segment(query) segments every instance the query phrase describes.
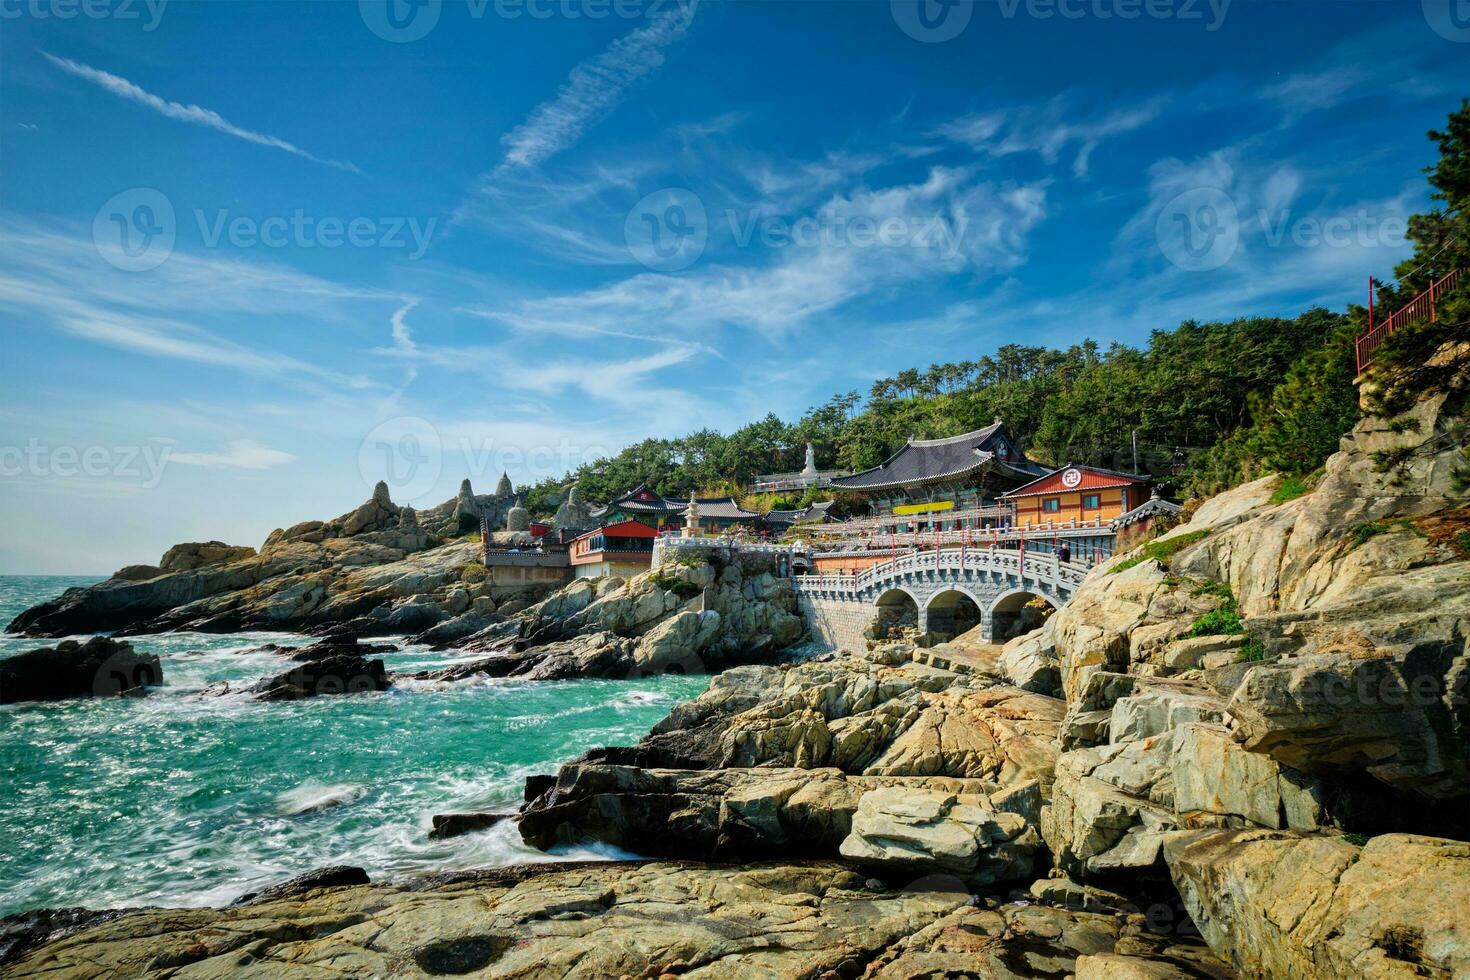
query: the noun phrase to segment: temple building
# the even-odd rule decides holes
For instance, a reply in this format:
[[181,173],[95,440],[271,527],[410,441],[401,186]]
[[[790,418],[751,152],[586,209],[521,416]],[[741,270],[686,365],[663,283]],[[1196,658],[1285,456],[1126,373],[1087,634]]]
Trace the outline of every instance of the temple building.
[[1003,494],[1045,475],[1047,469],[1024,456],[1011,438],[999,418],[990,426],[957,436],[925,440],[911,439],[880,466],[829,481],[832,489],[866,497],[875,516],[913,519],[896,522],[895,529],[901,532],[917,525],[944,530],[985,527],[1001,522],[1003,516],[995,504]]
[[[632,520],[640,522],[659,531],[681,530],[685,523],[685,515],[689,508],[690,500],[663,497],[645,485],[641,485],[633,491],[611,502],[605,507],[592,513],[595,519],[605,525]],[[760,514],[742,509],[733,497],[695,498],[701,532],[709,534],[718,534],[740,525],[753,526],[761,520]]]
[[624,520],[580,535],[571,541],[569,558],[575,578],[588,578],[612,575],[627,577],[647,571],[651,565],[654,540],[659,534],[654,528],[638,520]]
[[1014,526],[1022,527],[1067,525],[1081,523],[1108,523],[1123,516],[1148,499],[1150,480],[1146,476],[1070,463],[999,496],[1000,500],[1014,508]]
[[1128,550],[1140,542],[1168,530],[1177,524],[1182,510],[1179,504],[1162,499],[1156,487],[1150,498],[1110,523],[1116,535],[1115,549],[1120,552]]
[[772,510],[764,515],[764,525],[767,532],[776,535],[784,534],[798,526],[825,524],[837,519],[837,506],[835,501],[815,502],[804,508],[792,510]]

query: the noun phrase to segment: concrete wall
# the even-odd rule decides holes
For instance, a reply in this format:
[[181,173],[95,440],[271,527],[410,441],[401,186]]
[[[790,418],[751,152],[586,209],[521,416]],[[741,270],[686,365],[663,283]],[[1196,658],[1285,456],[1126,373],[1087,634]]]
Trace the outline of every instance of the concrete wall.
[[491,584],[491,595],[497,600],[531,590],[548,593],[570,582],[573,576],[571,567],[565,564],[555,565],[509,560],[522,556],[512,555],[497,555],[492,553],[486,565],[487,576]]
[[863,650],[867,644],[863,632],[871,622],[876,612],[870,605],[798,594],[798,606],[806,621],[811,640],[823,646],[836,649]]

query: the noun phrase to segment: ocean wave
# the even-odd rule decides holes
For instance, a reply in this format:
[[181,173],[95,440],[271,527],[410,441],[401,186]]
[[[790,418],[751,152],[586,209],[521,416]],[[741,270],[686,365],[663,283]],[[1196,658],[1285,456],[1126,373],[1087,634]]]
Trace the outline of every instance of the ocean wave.
[[366,792],[366,787],[350,783],[327,785],[314,781],[309,781],[277,796],[277,812],[284,816],[296,816],[331,809],[360,799]]

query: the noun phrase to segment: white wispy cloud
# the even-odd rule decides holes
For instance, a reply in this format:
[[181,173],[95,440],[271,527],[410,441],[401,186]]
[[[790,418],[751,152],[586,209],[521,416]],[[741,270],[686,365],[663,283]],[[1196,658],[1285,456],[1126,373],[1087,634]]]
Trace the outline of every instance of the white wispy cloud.
[[1156,97],[1134,105],[1116,108],[1101,114],[1086,112],[1078,108],[1076,98],[1065,92],[1041,105],[972,114],[935,127],[935,135],[996,156],[1035,151],[1048,163],[1056,162],[1063,150],[1072,145],[1078,148],[1072,167],[1074,175],[1080,178],[1087,177],[1092,153],[1103,140],[1142,128],[1160,115],[1167,101],[1165,97]]
[[393,313],[390,320],[391,330],[395,348],[408,353],[412,353],[418,350],[414,342],[411,329],[406,322],[406,317],[419,303],[415,300],[407,302]]
[[169,101],[151,93],[125,78],[42,50],[43,57],[60,69],[92,83],[113,94],[144,106],[168,118],[209,128],[258,145],[281,150],[311,161],[354,173],[360,172],[356,165],[349,162],[321,158],[281,138],[240,127],[228,121],[215,111],[196,105]]
[[[644,331],[679,341],[723,325],[752,329],[773,338],[801,329],[816,317],[874,292],[964,272],[985,275],[1014,268],[1024,261],[1029,233],[1046,215],[1046,183],[1020,184],[977,181],[972,169],[934,167],[922,181],[836,195],[810,213],[797,216],[816,232],[811,239],[749,253],[771,258],[766,264],[710,265],[676,277],[645,273],[593,289],[525,301],[509,313],[533,324],[567,324],[569,329],[621,330],[632,319],[644,324]],[[861,229],[896,228],[901,234],[888,242],[864,235]],[[746,248],[759,249],[759,238],[753,234]]]
[[598,56],[576,66],[554,98],[536,107],[524,122],[503,138],[506,154],[498,170],[532,167],[574,145],[590,125],[621,103],[630,87],[656,71],[665,62],[663,50],[683,37],[692,22],[697,3],[683,3],[618,40]]
[[241,260],[204,258],[177,253],[146,275],[124,272],[105,263],[93,241],[30,222],[0,220],[0,310],[32,314],[49,327],[112,348],[336,389],[367,389],[373,383],[361,375],[348,374],[276,351],[241,343],[201,325],[222,318],[274,314],[322,323],[349,320],[354,304],[403,298],[370,290],[359,290],[286,269]]
[[232,468],[258,470],[267,469],[293,462],[298,458],[293,454],[265,446],[251,440],[241,439],[230,442],[227,450],[222,452],[184,452],[174,451],[169,454],[168,461],[173,463],[210,468]]

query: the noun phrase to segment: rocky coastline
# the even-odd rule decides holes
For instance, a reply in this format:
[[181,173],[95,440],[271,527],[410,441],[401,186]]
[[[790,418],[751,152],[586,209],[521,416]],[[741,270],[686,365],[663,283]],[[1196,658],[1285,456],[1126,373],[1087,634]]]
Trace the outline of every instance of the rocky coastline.
[[[481,674],[539,679],[701,671],[715,674],[704,694],[678,707],[635,745],[602,748],[528,782],[517,830],[536,848],[597,840],[645,856],[640,862],[535,866],[383,882],[329,876],[289,885],[230,908],[31,915],[3,922],[13,976],[537,976],[1452,977],[1470,975],[1470,516],[1463,488],[1465,400],[1437,395],[1397,420],[1366,419],[1349,434],[1308,493],[1288,500],[1271,476],[1203,502],[1179,528],[1101,566],[1041,629],[995,649],[969,634],[936,648],[888,642],[789,663],[777,662],[802,631],[788,584],[755,566],[695,562],[627,579],[578,582],[518,612],[436,635],[484,659],[414,678],[446,683]],[[109,622],[124,632],[250,622],[370,635],[418,595],[442,596],[431,631],[472,611],[447,591],[465,588],[466,543],[436,545],[376,500],[368,519],[331,522],[337,536],[309,542],[285,532],[258,555],[222,557],[134,583],[122,577],[25,614],[11,626],[40,634]],[[293,562],[303,567],[160,609],[167,598]],[[328,641],[306,665],[352,655]],[[392,560],[368,566],[363,549],[387,549]]]

